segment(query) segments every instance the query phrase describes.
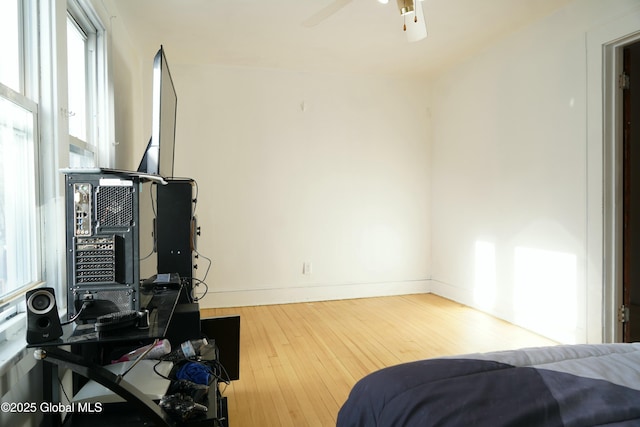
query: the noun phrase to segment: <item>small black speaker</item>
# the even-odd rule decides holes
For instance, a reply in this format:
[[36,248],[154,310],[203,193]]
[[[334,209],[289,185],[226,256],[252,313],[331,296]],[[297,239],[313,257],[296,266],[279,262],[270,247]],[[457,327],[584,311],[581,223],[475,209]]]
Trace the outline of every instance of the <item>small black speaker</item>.
[[53,288],[40,288],[26,292],[27,320],[27,343],[32,344],[42,343],[58,339],[63,333],[57,309],[54,290]]

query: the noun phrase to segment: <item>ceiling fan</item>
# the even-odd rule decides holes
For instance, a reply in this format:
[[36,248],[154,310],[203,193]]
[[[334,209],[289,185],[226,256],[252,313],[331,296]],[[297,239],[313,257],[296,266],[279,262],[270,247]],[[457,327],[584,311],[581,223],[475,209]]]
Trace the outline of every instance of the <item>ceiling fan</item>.
[[[423,39],[427,36],[426,25],[422,4],[424,0],[396,0],[398,9],[404,20],[402,29],[406,32],[408,41],[413,42]],[[302,25],[310,28],[318,25],[355,0],[334,0],[304,21]],[[390,0],[378,0],[378,3],[387,4]]]

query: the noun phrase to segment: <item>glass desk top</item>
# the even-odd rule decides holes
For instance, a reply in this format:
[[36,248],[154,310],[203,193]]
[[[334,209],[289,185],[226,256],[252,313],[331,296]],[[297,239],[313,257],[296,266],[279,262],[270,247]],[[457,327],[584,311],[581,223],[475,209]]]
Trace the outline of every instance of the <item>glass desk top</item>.
[[146,290],[140,289],[140,304],[141,310],[149,310],[149,328],[127,327],[105,332],[96,332],[93,323],[79,324],[72,323],[63,326],[63,335],[59,339],[35,344],[30,344],[26,347],[49,347],[74,344],[99,343],[142,340],[149,339],[164,338],[175,309],[181,289],[153,289]]

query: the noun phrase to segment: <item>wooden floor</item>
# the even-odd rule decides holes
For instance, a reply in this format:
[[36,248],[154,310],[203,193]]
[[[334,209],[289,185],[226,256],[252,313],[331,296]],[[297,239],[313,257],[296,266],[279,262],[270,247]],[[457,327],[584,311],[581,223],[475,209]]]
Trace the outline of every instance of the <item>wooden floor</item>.
[[230,427],[335,426],[338,410],[346,399],[351,388],[362,376],[386,366],[432,357],[554,344],[553,342],[510,324],[464,306],[431,294],[414,295],[279,305],[201,310],[203,317],[237,314],[241,315],[241,341],[240,380],[232,382],[223,393],[228,398]]

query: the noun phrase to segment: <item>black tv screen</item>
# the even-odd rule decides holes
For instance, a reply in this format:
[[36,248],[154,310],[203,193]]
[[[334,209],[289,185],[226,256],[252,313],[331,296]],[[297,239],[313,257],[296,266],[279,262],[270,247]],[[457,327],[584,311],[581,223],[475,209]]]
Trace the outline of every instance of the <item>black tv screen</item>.
[[163,47],[161,46],[154,59],[153,73],[152,120],[152,134],[137,172],[157,175],[167,178],[173,178],[177,103],[177,96]]

